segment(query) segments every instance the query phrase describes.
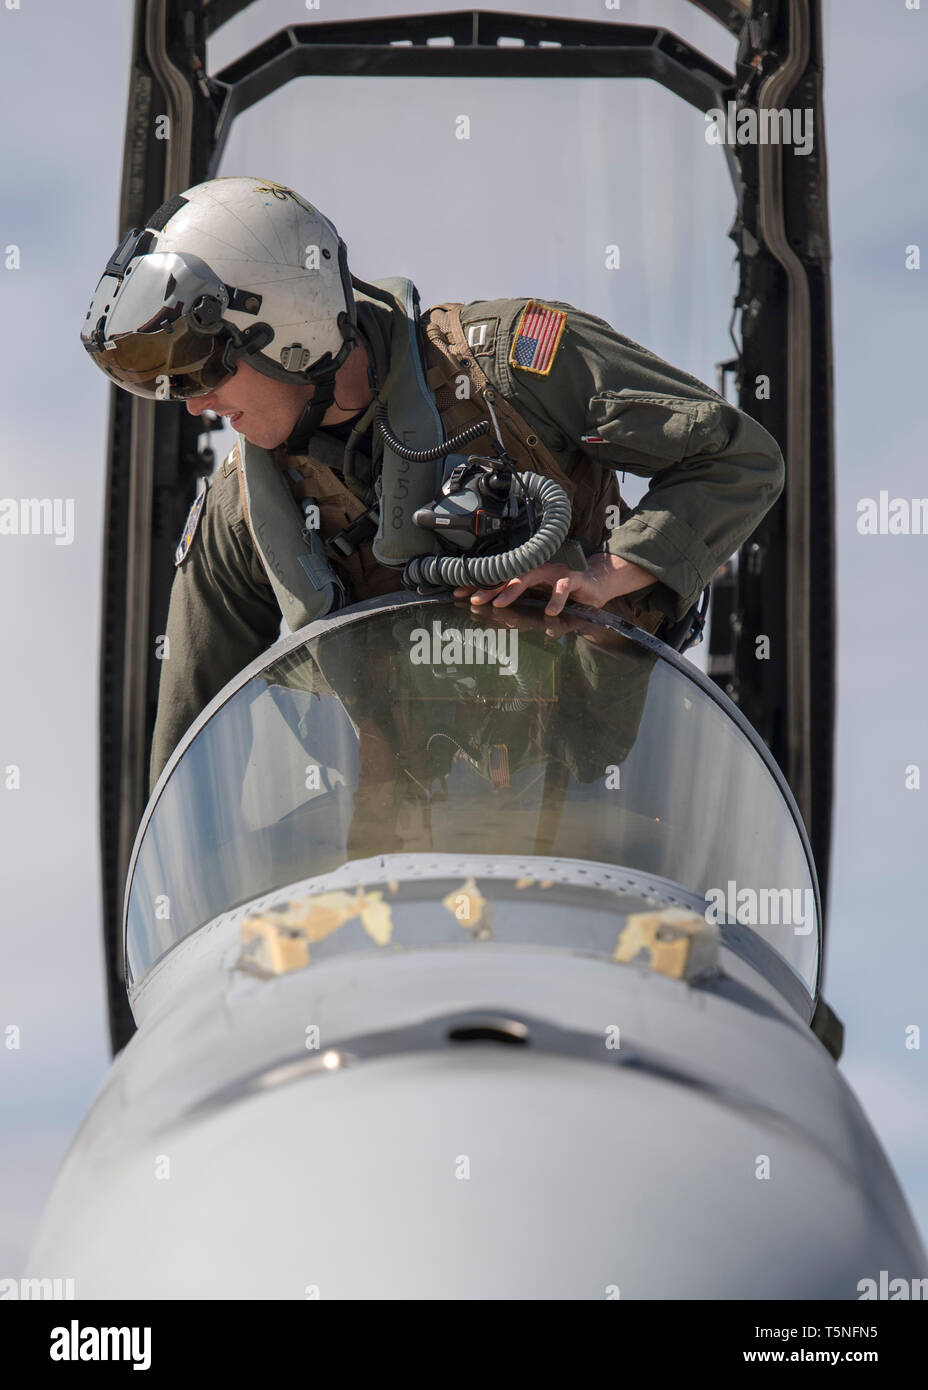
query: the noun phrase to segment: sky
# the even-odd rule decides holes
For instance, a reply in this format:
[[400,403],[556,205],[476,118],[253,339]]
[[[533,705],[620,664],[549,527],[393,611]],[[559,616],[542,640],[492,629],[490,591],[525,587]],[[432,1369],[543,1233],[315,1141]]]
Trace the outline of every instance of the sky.
[[[78,332],[91,292],[116,241],[132,9],[126,1],[0,0],[0,111],[5,139],[0,236],[4,336],[0,380],[0,498],[49,497],[73,503],[73,538],[65,545],[46,535],[0,536],[0,625],[7,674],[0,691],[0,1278],[19,1273],[56,1171],[109,1065],[101,940],[97,818],[97,715],[108,384],[79,346]],[[925,1237],[928,1230],[925,1049],[906,1047],[907,1028],[924,1026],[928,949],[923,892],[927,815],[915,774],[927,757],[923,691],[928,673],[923,596],[928,590],[928,538],[915,534],[859,534],[857,505],[866,497],[919,498],[924,489],[925,270],[906,267],[907,247],[928,255],[927,93],[928,7],[904,0],[825,0],[825,77],[835,355],[839,668],[835,813],[825,995],[848,1029],[842,1069],[883,1142]],[[735,278],[731,187],[721,154],[707,144],[702,116],[651,83],[302,79],[243,116],[233,129],[221,171],[291,182],[336,222],[360,278],[409,275],[424,303],[528,295],[574,303],[714,386],[716,362],[732,355],[727,333]],[[459,9],[458,4],[373,4],[366,0],[262,0],[216,35],[207,58],[213,71],[286,23]],[[666,25],[729,68],[735,46],[722,27],[681,0],[622,0],[620,12],[592,0],[543,0],[531,12]],[[464,112],[471,118],[471,140],[454,139],[455,120]],[[621,248],[620,270],[606,269],[604,247]]]

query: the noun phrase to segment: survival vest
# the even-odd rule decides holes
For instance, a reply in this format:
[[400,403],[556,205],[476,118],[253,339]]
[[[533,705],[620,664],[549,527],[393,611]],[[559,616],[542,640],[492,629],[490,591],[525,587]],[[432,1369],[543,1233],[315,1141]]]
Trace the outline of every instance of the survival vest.
[[[381,497],[361,496],[337,475],[345,453],[341,441],[316,434],[306,454],[287,455],[258,448],[239,435],[234,453],[244,514],[258,553],[291,632],[336,608],[339,591],[348,580],[356,600],[400,591],[402,566],[412,557],[436,552],[436,538],[412,521],[413,511],[433,500],[441,486],[445,460],[413,465],[392,453],[374,425],[373,462]],[[482,402],[492,402],[506,449],[520,470],[536,472],[557,481],[572,501],[571,536],[591,552],[604,536],[606,508],[614,504],[623,518],[628,512],[613,471],[582,460],[568,476],[538,434],[487,378],[468,345],[460,317],[464,303],[440,303],[420,315],[417,291],[411,281],[395,277],[364,286],[393,311],[390,365],[379,395],[387,403],[391,430],[412,448],[428,448],[489,414]],[[662,615],[637,612],[622,598],[609,602],[607,608],[654,632]],[[487,456],[494,452],[489,434],[468,445],[465,452]],[[318,509],[318,528],[307,524],[301,509],[310,502]],[[356,428],[365,429],[375,413],[373,403]]]

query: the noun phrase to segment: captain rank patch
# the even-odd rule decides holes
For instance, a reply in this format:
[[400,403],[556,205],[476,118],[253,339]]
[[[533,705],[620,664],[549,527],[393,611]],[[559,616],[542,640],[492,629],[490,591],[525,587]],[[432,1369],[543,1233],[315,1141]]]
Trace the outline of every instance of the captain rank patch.
[[495,316],[489,319],[476,321],[461,325],[464,329],[468,346],[475,357],[492,355],[495,351],[497,332],[500,322],[499,317]]
[[515,332],[508,363],[514,367],[541,375],[549,374],[562,339],[566,323],[567,313],[534,301],[529,301],[524,309]]

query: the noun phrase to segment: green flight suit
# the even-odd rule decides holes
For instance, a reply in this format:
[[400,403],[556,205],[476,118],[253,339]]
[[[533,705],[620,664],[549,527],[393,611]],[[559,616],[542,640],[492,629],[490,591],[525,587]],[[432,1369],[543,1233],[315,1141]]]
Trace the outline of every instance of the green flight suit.
[[[688,611],[719,566],[744,542],[782,491],[786,471],[779,448],[769,432],[705,385],[612,329],[605,321],[562,302],[543,301],[567,315],[558,345],[544,375],[521,369],[510,360],[526,298],[471,302],[461,310],[461,321],[479,369],[537,433],[568,476],[584,454],[603,468],[625,470],[652,480],[649,490],[621,524],[608,531],[604,516],[601,547],[653,573],[657,582],[636,594],[636,609],[676,621]],[[277,638],[282,614],[256,553],[242,508],[237,472],[228,459],[212,476],[195,536],[175,574],[167,622],[168,656],[163,662],[150,766],[151,790],[185,730],[220,689]],[[358,297],[358,322],[372,348],[379,382],[389,369],[392,315],[385,305]],[[382,439],[374,429],[371,454],[375,474],[382,456]],[[316,436],[331,458],[334,436]],[[400,572],[391,570],[397,591],[401,589]],[[581,442],[586,434],[603,442]]]
[[[560,301],[543,302],[567,312],[566,330],[548,375],[539,376],[509,364],[510,347],[525,300],[507,300],[471,303],[461,311],[462,327],[500,320],[492,340],[473,352],[485,373],[539,433],[568,475],[583,452],[600,465],[652,479],[649,490],[620,526],[612,530],[602,548],[649,571],[662,581],[643,594],[638,606],[645,611],[658,610],[674,620],[684,617],[718,568],[741,546],[782,492],[786,473],[780,449],[768,431],[703,383],[615,331],[607,322]],[[581,436],[594,434],[605,442],[582,444]]]

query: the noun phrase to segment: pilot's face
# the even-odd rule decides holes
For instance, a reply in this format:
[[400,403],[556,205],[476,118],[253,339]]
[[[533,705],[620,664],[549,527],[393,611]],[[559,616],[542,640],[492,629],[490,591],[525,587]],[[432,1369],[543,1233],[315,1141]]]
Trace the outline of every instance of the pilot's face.
[[292,432],[314,392],[315,386],[297,386],[273,380],[243,362],[238,362],[234,375],[206,395],[190,399],[186,403],[189,412],[196,417],[206,409],[228,418],[230,426],[245,436],[248,441],[262,448],[271,449],[283,443]]

